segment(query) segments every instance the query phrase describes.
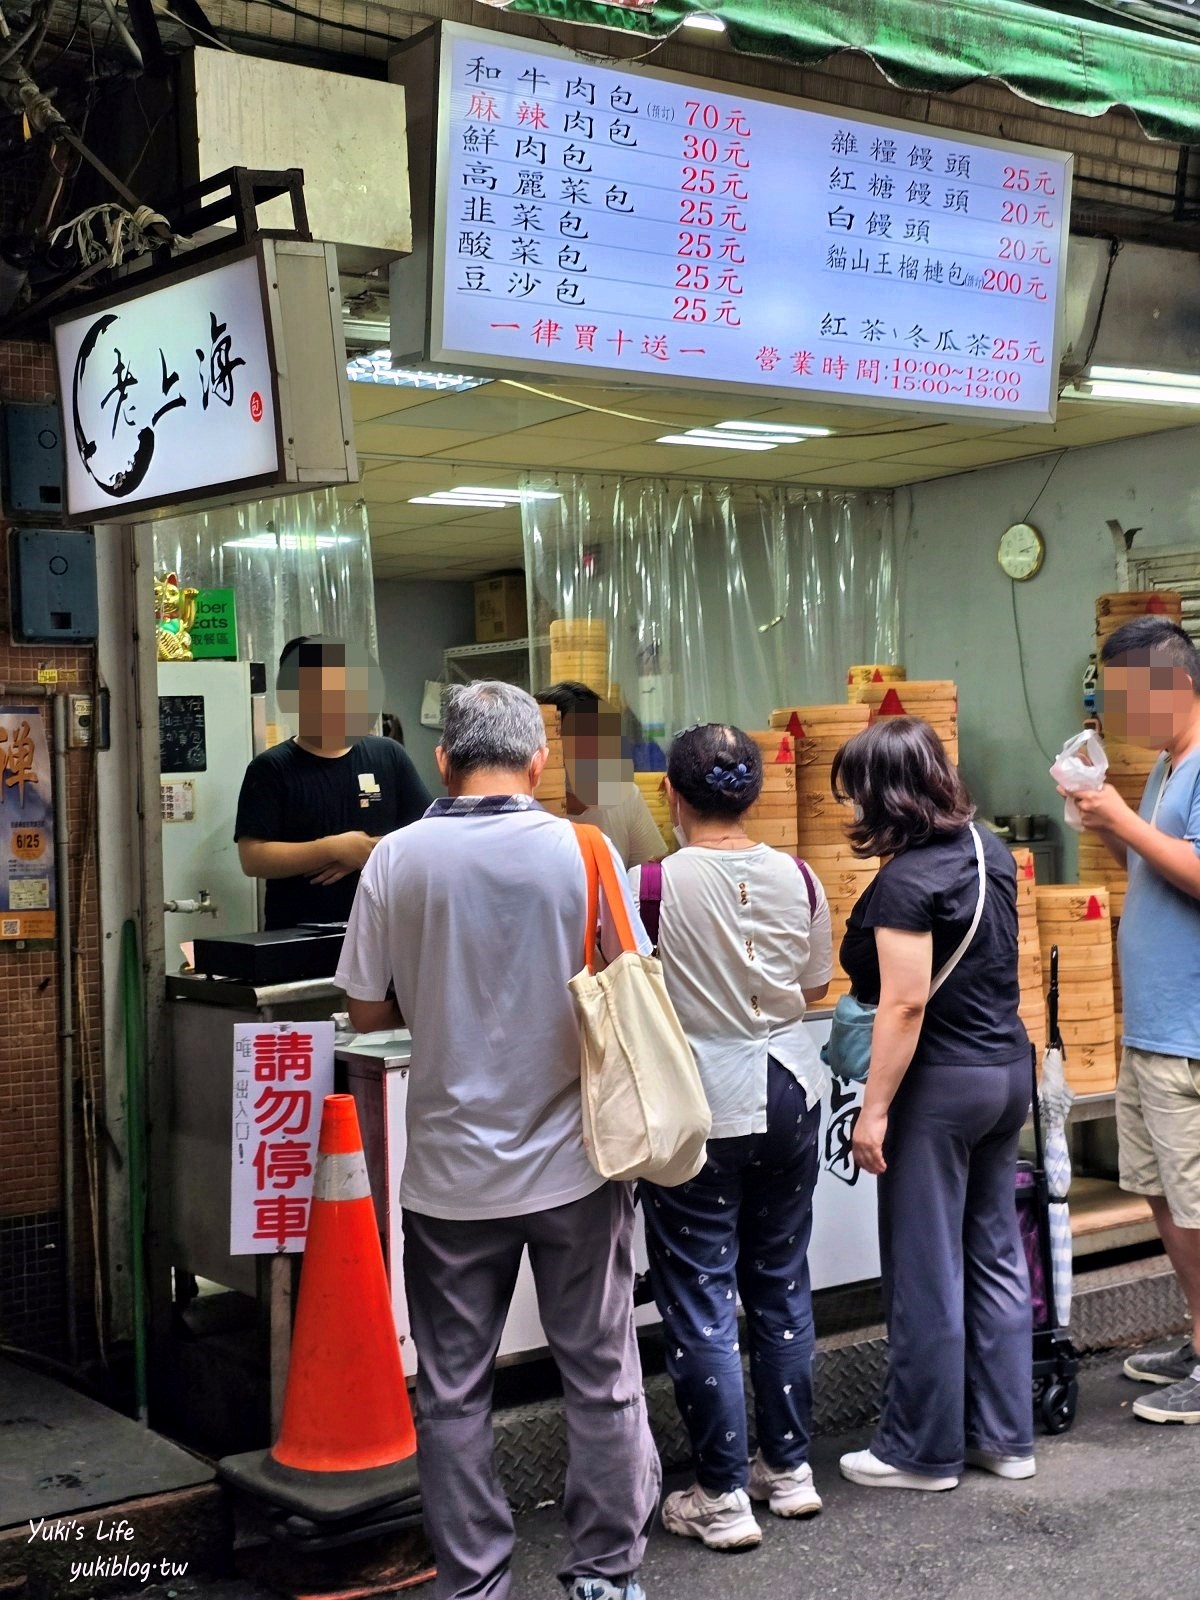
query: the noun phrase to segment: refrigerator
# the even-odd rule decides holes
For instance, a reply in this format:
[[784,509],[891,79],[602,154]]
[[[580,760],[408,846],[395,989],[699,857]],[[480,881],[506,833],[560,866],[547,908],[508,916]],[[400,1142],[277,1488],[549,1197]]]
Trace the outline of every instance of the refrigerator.
[[[238,798],[246,766],[266,745],[266,684],[264,667],[249,662],[197,661],[159,663],[160,787],[163,846],[164,914],[168,973],[184,965],[188,946],[198,936],[259,931],[260,925],[260,886],[241,872],[234,832]],[[192,907],[187,910],[167,910],[171,903]]]

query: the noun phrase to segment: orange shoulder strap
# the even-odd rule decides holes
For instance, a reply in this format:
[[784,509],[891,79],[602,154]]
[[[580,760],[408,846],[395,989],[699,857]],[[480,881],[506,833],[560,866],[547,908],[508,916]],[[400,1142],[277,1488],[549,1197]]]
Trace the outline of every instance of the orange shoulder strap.
[[599,920],[600,896],[602,892],[623,953],[636,953],[638,947],[611,851],[606,837],[593,825],[573,824],[584,861],[588,885],[587,927],[585,937],[585,967],[590,972],[594,972],[596,964],[596,944]]

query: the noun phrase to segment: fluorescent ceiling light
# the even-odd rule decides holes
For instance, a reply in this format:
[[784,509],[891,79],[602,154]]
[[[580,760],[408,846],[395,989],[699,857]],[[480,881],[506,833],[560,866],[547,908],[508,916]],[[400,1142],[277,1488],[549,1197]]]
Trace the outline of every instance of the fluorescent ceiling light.
[[393,366],[390,352],[386,349],[377,349],[350,357],[347,362],[347,374],[350,382],[369,383],[448,393],[463,392],[483,385],[492,380],[457,373],[433,372]]
[[758,433],[776,435],[787,440],[795,440],[807,438],[828,437],[833,433],[831,429],[822,427],[779,424],[755,421],[723,421],[714,425],[717,430],[751,434]]
[[518,503],[528,500],[559,500],[563,497],[558,492],[520,489],[507,489],[463,486],[454,488],[444,492],[456,496],[467,496],[476,495],[500,498]]
[[1094,365],[1087,370],[1086,381],[1090,382],[1094,380],[1119,382],[1125,385],[1145,385],[1174,388],[1184,388],[1200,390],[1200,375],[1143,369],[1128,369]]
[[481,497],[472,498],[442,494],[411,497],[408,503],[422,505],[434,505],[442,507],[469,507],[495,509],[512,509],[513,502],[504,499],[492,498],[485,499]]
[[712,14],[700,13],[683,18],[682,27],[703,31],[722,33],[726,32],[726,25],[720,18]]
[[563,497],[556,492],[527,490],[481,486],[456,486],[451,489],[436,491],[431,495],[412,497],[409,503],[442,505],[446,506],[459,505],[485,506],[493,508],[516,507],[528,500],[559,500]]
[[703,434],[697,431],[686,434],[674,434],[659,437],[656,442],[673,445],[700,447],[712,447],[730,450],[759,451],[768,451],[777,448],[774,442],[763,440],[751,440],[732,435],[721,435],[714,432]]
[[1124,380],[1095,380],[1085,376],[1062,391],[1062,398],[1070,400],[1099,401],[1139,404],[1200,406],[1200,385],[1185,380],[1160,383]]
[[223,548],[239,550],[284,550],[311,549],[326,550],[342,545],[356,543],[358,538],[353,535],[309,534],[277,534],[268,531],[250,536],[223,541]]

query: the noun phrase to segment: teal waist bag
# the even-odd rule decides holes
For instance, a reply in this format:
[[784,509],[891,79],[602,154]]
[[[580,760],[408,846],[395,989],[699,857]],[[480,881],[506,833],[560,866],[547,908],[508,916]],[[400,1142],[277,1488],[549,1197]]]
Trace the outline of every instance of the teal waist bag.
[[[821,1050],[821,1058],[835,1076],[845,1082],[864,1083],[868,1077],[871,1055],[873,1031],[877,1008],[850,995],[841,997],[835,1006],[828,1040]],[[972,942],[982,919],[986,895],[986,871],[982,840],[973,823],[970,828],[974,843],[978,874],[978,898],[972,922],[965,937],[931,984],[929,999],[933,997],[954,971]]]
[[873,1029],[877,1007],[862,1003],[850,994],[838,999],[834,1010],[829,1038],[821,1050],[821,1059],[839,1079],[860,1084],[867,1079],[871,1057]]

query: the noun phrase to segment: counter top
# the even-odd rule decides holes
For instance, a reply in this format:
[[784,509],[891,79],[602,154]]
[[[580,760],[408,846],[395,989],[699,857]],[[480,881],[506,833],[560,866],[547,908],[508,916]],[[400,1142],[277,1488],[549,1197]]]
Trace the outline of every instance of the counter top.
[[412,1046],[411,1033],[406,1030],[395,1032],[361,1035],[336,1043],[335,1058],[344,1063],[361,1066],[381,1066],[385,1069],[407,1066],[411,1062]]
[[281,1008],[288,1004],[328,1002],[332,1005],[342,1000],[342,992],[330,978],[260,986],[234,979],[216,978],[197,973],[167,975],[166,991],[168,1000],[183,1000],[235,1009]]

